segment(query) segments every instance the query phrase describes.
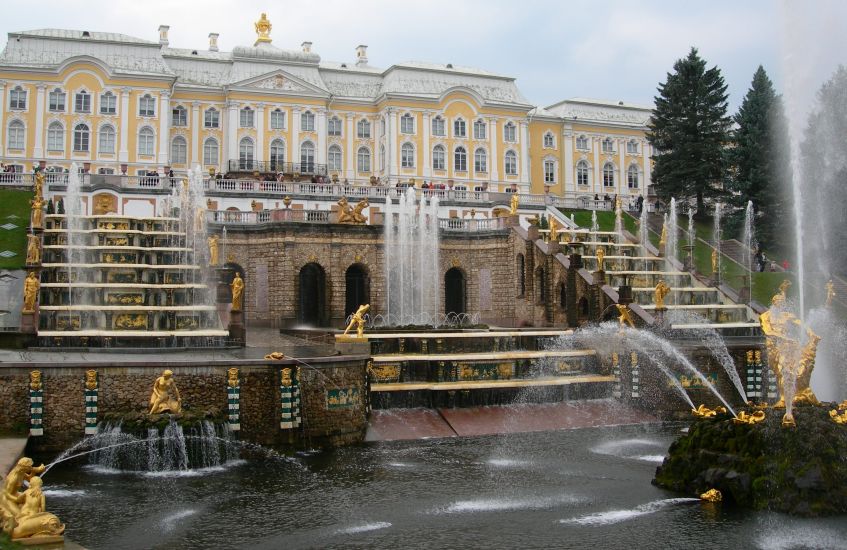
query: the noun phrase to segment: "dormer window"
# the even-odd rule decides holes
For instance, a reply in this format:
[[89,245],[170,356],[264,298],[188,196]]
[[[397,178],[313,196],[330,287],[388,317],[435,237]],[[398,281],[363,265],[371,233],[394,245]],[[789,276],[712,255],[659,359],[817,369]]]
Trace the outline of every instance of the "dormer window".
[[75,106],[74,111],[77,113],[91,113],[91,94],[84,90],[82,90],[75,94]]
[[144,94],[139,100],[139,116],[146,117],[155,117],[155,99],[149,94]]
[[50,112],[64,112],[66,108],[66,94],[62,90],[57,88],[49,93],[49,103],[48,107]]

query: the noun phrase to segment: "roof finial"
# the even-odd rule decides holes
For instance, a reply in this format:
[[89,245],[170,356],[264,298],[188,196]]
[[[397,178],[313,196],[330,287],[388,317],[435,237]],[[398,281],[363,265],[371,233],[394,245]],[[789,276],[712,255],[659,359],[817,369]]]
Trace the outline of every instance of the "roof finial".
[[257,38],[254,46],[257,46],[261,43],[271,43],[270,33],[272,28],[271,24],[267,17],[266,13],[262,12],[259,20],[254,24],[257,35]]

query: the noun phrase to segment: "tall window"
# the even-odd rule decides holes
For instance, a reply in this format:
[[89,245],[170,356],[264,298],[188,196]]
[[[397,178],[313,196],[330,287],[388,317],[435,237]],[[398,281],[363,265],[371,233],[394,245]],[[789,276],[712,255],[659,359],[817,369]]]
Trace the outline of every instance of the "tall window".
[[144,94],[139,100],[139,116],[146,117],[155,117],[155,100],[150,94]]
[[313,142],[307,141],[301,145],[300,159],[302,172],[310,173],[314,173],[315,153],[315,148]]
[[239,126],[242,128],[254,128],[254,117],[255,113],[253,109],[249,107],[245,107],[240,110]]
[[454,171],[461,172],[467,171],[467,153],[464,147],[459,146],[455,149],[454,154]]
[[639,174],[637,166],[631,165],[627,171],[627,181],[629,189],[639,189]]
[[475,172],[482,173],[487,173],[487,152],[483,148],[479,148],[475,150],[474,157],[474,168]]
[[74,111],[78,113],[91,113],[91,94],[84,90],[82,90],[75,95]]
[[412,144],[408,143],[404,143],[401,148],[401,168],[414,168],[415,164],[414,152],[414,148]]
[[515,152],[510,150],[506,152],[505,156],[504,167],[504,171],[506,175],[511,176],[517,176],[517,156]]
[[546,148],[554,148],[555,146],[554,137],[552,133],[548,132],[544,134],[543,141],[543,147]]
[[463,119],[459,118],[454,123],[454,137],[466,137],[466,123]]
[[172,109],[172,125],[178,127],[182,127],[187,126],[187,110],[183,106],[179,105]]
[[208,109],[204,112],[204,128],[219,128],[220,114],[218,110],[212,107]]
[[23,123],[19,120],[15,120],[10,122],[8,127],[7,146],[10,149],[25,149],[25,128]]
[[285,143],[280,139],[276,139],[271,142],[270,149],[270,153],[271,171],[281,171],[284,169],[285,155]]
[[218,164],[219,147],[217,141],[213,138],[207,138],[204,143],[203,152],[203,163],[207,166],[214,166]]
[[473,127],[474,139],[481,140],[486,139],[486,123],[481,119],[477,119],[479,120],[474,121]]
[[85,124],[78,124],[74,127],[73,138],[73,151],[78,152],[89,152],[89,147],[90,131],[88,126]]
[[103,125],[98,132],[98,152],[101,154],[114,154],[116,147],[116,133],[114,127],[110,125]]
[[367,139],[371,137],[371,125],[369,121],[365,119],[362,119],[357,122],[357,137],[360,138]]
[[614,187],[615,183],[614,178],[614,167],[612,163],[606,162],[603,167],[603,183],[604,187]]
[[432,166],[433,170],[445,170],[446,163],[446,159],[445,148],[441,145],[437,145],[433,148],[432,157]]
[[544,180],[545,184],[555,183],[555,162],[552,160],[545,160],[543,164],[544,176]]
[[582,160],[577,163],[577,184],[580,186],[589,186],[589,164],[584,160]]
[[65,112],[66,94],[62,90],[57,88],[53,90],[49,93],[49,103],[48,107],[51,112]]
[[406,134],[414,134],[414,118],[408,113],[403,115],[400,119],[400,129],[401,133]]
[[53,122],[48,127],[47,150],[50,151],[64,151],[64,128],[62,124],[58,122]]
[[138,154],[142,156],[153,156],[155,149],[155,138],[153,130],[148,127],[144,127],[139,131],[138,142]]
[[10,109],[15,110],[26,110],[26,105],[27,93],[21,86],[17,86],[11,90],[10,95]]
[[100,114],[112,115],[116,114],[116,96],[111,91],[107,91],[100,96]]
[[432,135],[437,136],[442,136],[442,137],[446,135],[445,128],[445,122],[444,118],[438,115],[432,119]]
[[365,147],[360,147],[357,152],[357,171],[361,173],[371,172],[371,158],[370,151]]
[[638,142],[634,140],[631,140],[627,142],[627,153],[633,155],[637,155],[638,153]]
[[329,136],[342,136],[342,122],[340,118],[334,116],[328,120],[328,129],[327,131]]
[[239,143],[239,169],[244,170],[253,170],[254,154],[254,142],[248,137],[243,137]]
[[301,131],[314,131],[315,127],[315,118],[314,114],[310,111],[306,111],[301,114]]
[[342,171],[342,153],[341,148],[337,145],[332,145],[328,150],[328,155],[327,159],[329,171]]
[[270,112],[270,125],[271,129],[280,130],[285,128],[285,112],[278,108]]
[[516,125],[512,122],[508,122],[503,126],[504,137],[504,141],[513,143],[516,142]]
[[611,138],[607,138],[602,141],[602,143],[601,148],[603,153],[610,153],[614,152],[614,143],[612,139]]
[[185,138],[181,136],[176,136],[171,143],[171,163],[183,165],[187,163],[187,144]]
[[588,145],[588,139],[586,136],[582,135],[576,138],[576,148],[582,150],[586,150],[589,148]]

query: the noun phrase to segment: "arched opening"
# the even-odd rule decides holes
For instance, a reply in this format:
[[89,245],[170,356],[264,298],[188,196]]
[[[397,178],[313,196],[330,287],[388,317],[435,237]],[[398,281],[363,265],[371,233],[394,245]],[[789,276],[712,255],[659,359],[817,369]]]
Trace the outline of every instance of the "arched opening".
[[459,269],[454,267],[447,271],[444,278],[445,284],[445,314],[453,313],[458,314],[465,313],[466,305],[466,283],[464,273]]
[[559,305],[561,309],[565,310],[567,305],[566,286],[563,281],[560,281],[558,290],[559,294]]
[[365,267],[360,264],[353,264],[346,270],[345,277],[345,318],[355,312],[358,308],[361,305],[370,303],[369,289],[370,281]]
[[581,297],[578,303],[578,312],[579,320],[587,320],[589,316],[589,304],[587,298]]
[[326,324],[326,283],[325,270],[318,264],[313,262],[305,265],[299,272],[299,299],[298,322],[310,326],[321,326]]
[[222,303],[231,303],[232,299],[232,294],[230,285],[237,272],[245,282],[244,293],[242,302],[246,307],[247,301],[247,291],[249,287],[247,284],[247,273],[241,265],[233,262],[226,262],[223,266],[221,281],[226,284],[219,285],[217,290],[218,294],[218,301]]

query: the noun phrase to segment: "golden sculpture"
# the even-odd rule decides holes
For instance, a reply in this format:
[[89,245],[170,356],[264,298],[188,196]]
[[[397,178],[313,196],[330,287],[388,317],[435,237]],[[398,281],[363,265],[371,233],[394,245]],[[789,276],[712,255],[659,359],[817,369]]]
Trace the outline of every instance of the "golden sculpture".
[[97,375],[97,371],[92,369],[93,370],[87,370],[86,374],[85,387],[90,390],[97,389],[98,385]]
[[234,367],[229,369],[228,370],[228,386],[234,388],[239,387],[239,369]]
[[34,234],[29,234],[28,237],[26,260],[26,265],[37,265],[41,263],[41,245],[40,238]]
[[762,410],[758,410],[750,414],[749,414],[744,411],[740,411],[734,419],[733,417],[733,424],[742,424],[753,425],[762,422],[765,418],[765,412]]
[[597,260],[597,271],[601,272],[604,271],[604,265],[605,253],[603,247],[598,247],[596,252]]
[[622,199],[620,196],[616,196],[615,201],[615,210],[616,212],[622,210]]
[[838,410],[847,410],[847,400],[843,400],[838,406]]
[[281,360],[285,358],[284,353],[274,351],[266,355],[265,356],[264,358],[268,360]]
[[34,196],[36,197],[43,198],[43,189],[45,181],[45,176],[43,170],[37,170],[34,175]]
[[[5,477],[2,495],[0,497],[0,528],[14,540],[29,539],[36,537],[58,537],[63,533],[65,527],[55,515],[46,512],[41,478],[37,476],[47,470],[43,464],[35,468],[31,458],[22,457]],[[45,542],[59,542],[55,538]],[[28,488],[25,489],[24,483],[28,483]]]
[[519,198],[517,194],[518,193],[513,193],[511,198],[510,201],[510,215],[515,216],[513,215],[517,215],[517,211],[519,204]]
[[365,315],[369,310],[369,304],[360,305],[360,306],[352,316],[351,320],[344,332],[346,336],[355,325],[357,333],[357,337],[362,338],[364,333],[365,323]]
[[34,370],[30,372],[30,388],[35,391],[41,390],[43,388],[42,381],[42,374],[40,370]]
[[241,311],[243,304],[243,293],[245,284],[239,273],[237,272],[230,285],[232,296],[232,306],[231,311]]
[[178,415],[181,411],[181,398],[177,387],[173,378],[173,372],[170,370],[165,370],[159,378],[155,381],[149,402],[150,406],[149,414],[159,414],[167,412]]
[[293,384],[292,373],[293,369],[288,367],[281,369],[281,385],[288,387]]
[[128,313],[124,313],[115,317],[114,326],[115,329],[124,330],[132,330],[137,329],[142,330],[146,330],[147,326],[147,315],[143,313],[134,314]]
[[628,325],[633,328],[635,328],[635,325],[631,315],[631,311],[627,305],[621,304],[614,304],[620,314],[618,318],[621,329],[626,325]]
[[659,280],[655,288],[654,293],[654,298],[655,310],[661,310],[666,309],[664,302],[665,297],[667,296],[671,289],[665,282],[664,280]]
[[255,31],[257,34],[257,38],[254,45],[258,45],[260,43],[269,43],[273,40],[270,37],[272,26],[271,22],[267,19],[267,15],[263,12],[260,16],[260,19],[254,23]]
[[370,205],[366,197],[357,203],[355,207],[350,206],[346,197],[342,197],[338,202],[340,209],[338,219],[338,223],[363,224],[367,223],[367,217],[361,212]]
[[209,266],[217,266],[219,263],[219,254],[218,245],[219,239],[218,235],[212,235],[208,237],[207,241],[209,249]]
[[692,409],[692,415],[698,418],[711,418],[716,416],[719,414],[726,414],[727,412],[726,408],[721,406],[711,409],[705,406],[705,404],[700,404],[696,409]]
[[38,292],[40,287],[40,283],[34,271],[30,271],[24,282],[24,305],[23,303],[22,313],[34,313]]
[[713,248],[711,254],[711,265],[713,275],[718,273],[718,253],[716,248]]
[[830,308],[832,304],[832,301],[836,295],[834,288],[834,284],[831,278],[826,284],[826,308]]
[[97,194],[94,201],[93,212],[94,215],[103,215],[113,213],[117,213],[117,196],[106,193]]
[[661,232],[660,236],[659,245],[661,247],[665,246],[667,241],[667,224],[663,223]]
[[707,502],[722,502],[722,495],[720,491],[713,488],[700,495],[700,499]]
[[550,216],[549,221],[549,242],[558,242],[559,237],[558,236],[558,225],[556,219]]
[[43,228],[43,208],[46,202],[41,196],[36,196],[30,200],[31,208],[31,228],[36,229]]
[[292,198],[290,196],[286,195],[283,199],[283,201],[285,208],[289,208],[292,202]]
[[840,415],[837,410],[831,410],[829,414],[831,418],[835,423],[840,424],[847,424],[847,410],[843,411]]

